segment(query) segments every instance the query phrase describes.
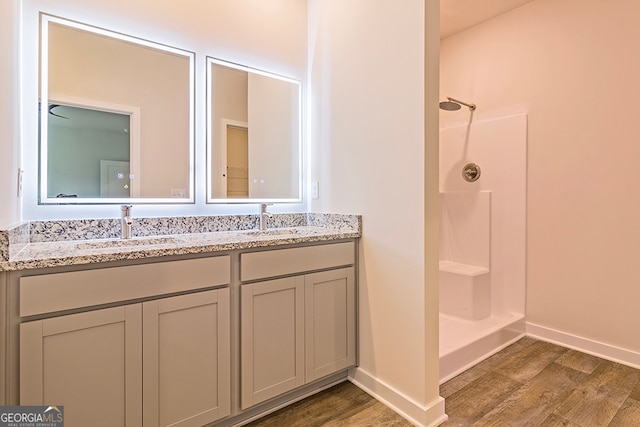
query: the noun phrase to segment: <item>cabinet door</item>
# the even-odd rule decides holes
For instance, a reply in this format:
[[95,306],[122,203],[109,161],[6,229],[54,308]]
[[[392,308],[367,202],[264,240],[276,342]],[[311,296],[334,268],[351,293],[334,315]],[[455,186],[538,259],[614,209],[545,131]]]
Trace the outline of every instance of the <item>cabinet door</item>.
[[65,426],[142,426],[142,367],[141,306],[137,304],[23,323],[20,328],[20,405],[64,405]]
[[261,282],[241,286],[241,405],[244,409],[304,384],[304,278],[300,276]]
[[306,381],[309,382],[341,370],[355,365],[356,357],[356,343],[355,326],[356,322],[355,307],[355,280],[353,267],[316,273],[305,276],[305,314],[306,322],[305,343],[306,365]]
[[229,289],[226,288],[145,302],[143,306],[144,425],[149,427],[166,426],[202,426],[230,414],[230,338]]

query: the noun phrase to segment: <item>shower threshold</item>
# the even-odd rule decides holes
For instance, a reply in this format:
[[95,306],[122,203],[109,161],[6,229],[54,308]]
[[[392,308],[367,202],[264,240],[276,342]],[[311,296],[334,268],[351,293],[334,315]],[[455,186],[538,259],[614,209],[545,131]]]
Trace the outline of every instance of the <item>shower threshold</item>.
[[440,313],[440,347],[439,351],[440,357],[440,384],[445,382],[513,343],[525,335],[525,328],[524,315],[511,313],[500,315],[494,315],[482,320],[471,321]]

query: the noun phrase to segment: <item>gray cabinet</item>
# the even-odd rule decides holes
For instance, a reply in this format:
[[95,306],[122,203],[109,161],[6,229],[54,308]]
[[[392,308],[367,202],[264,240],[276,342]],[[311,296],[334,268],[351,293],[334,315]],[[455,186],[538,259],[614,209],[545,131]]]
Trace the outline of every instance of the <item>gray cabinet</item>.
[[142,306],[137,304],[23,323],[20,329],[20,405],[65,405],[65,426],[140,426],[142,422],[141,358],[142,354]]
[[356,297],[355,274],[352,266],[354,258],[354,247],[352,243],[337,244],[249,253],[241,258],[241,278],[251,280],[270,275],[290,274],[286,277],[241,284],[241,332],[241,408],[245,409],[294,389],[355,365],[356,361]]
[[[228,256],[20,277],[20,315],[28,317],[20,325],[20,405],[61,405],[65,407],[65,426],[198,426],[211,423],[230,414],[230,358],[231,350],[230,287],[210,288],[230,283],[230,261]],[[139,302],[117,306],[118,302],[133,300]],[[77,313],[62,314],[69,309]],[[38,320],[29,320],[30,316],[38,316]],[[89,309],[107,305],[108,308]]]
[[8,281],[12,294],[10,340],[20,350],[8,355],[16,373],[9,389],[13,405],[64,405],[66,426],[170,426],[235,425],[347,377],[347,369],[356,365],[356,242],[351,240],[294,247],[240,250],[224,254],[158,262],[131,262],[95,268],[46,269],[15,274]]
[[356,361],[356,310],[354,269],[353,267],[310,274],[305,276],[305,374],[306,382],[312,381],[355,365]]
[[150,301],[143,304],[143,357],[142,361],[143,383],[143,423],[144,427],[169,426],[199,426],[207,424],[230,414],[230,337],[229,288],[221,289]]
[[293,389],[304,384],[304,277],[292,277],[241,286],[241,407],[244,409]]
[[230,414],[230,381],[229,372],[230,344],[229,289],[225,288],[110,308],[22,323],[20,330],[20,405],[61,405],[65,407],[65,421],[68,426],[159,426],[204,425]]

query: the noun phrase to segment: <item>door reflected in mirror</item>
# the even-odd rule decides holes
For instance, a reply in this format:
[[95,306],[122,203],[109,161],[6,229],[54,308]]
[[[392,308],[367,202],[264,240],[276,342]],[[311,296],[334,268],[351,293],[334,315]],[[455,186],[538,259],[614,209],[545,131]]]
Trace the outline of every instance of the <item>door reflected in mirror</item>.
[[237,126],[226,124],[226,140],[227,162],[226,160],[227,180],[226,197],[231,198],[249,198],[248,169],[248,128],[245,126]]
[[194,53],[52,16],[41,14],[40,94],[40,204],[71,203],[161,203],[192,202],[194,186]]
[[212,58],[207,58],[208,150],[208,203],[296,202],[301,201],[301,86],[299,81]]

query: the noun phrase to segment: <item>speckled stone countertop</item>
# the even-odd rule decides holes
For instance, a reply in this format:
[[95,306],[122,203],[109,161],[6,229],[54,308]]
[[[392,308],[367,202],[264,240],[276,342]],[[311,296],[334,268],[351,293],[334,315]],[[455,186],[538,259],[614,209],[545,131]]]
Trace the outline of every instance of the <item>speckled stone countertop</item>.
[[95,263],[122,260],[131,260],[167,256],[204,253],[354,238],[361,237],[361,217],[357,215],[343,215],[305,213],[301,214],[275,214],[268,219],[266,232],[258,230],[258,215],[238,215],[206,217],[154,218],[136,218],[132,229],[134,238],[126,240],[119,239],[120,231],[120,219],[57,221],[40,221],[21,224],[9,230],[0,230],[0,271],[9,271]]

